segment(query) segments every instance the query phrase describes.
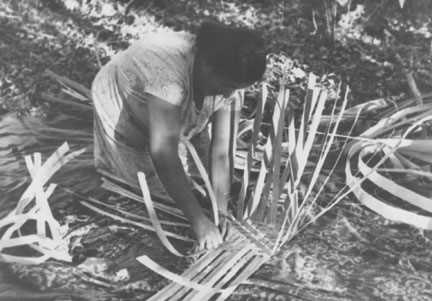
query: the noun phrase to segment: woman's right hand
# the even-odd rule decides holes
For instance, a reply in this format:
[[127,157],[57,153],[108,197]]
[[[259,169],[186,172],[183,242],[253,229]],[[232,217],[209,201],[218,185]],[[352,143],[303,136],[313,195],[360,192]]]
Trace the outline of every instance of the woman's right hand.
[[217,226],[205,216],[202,216],[193,223],[192,227],[198,241],[200,250],[207,249],[211,249],[215,248],[220,245],[223,241],[222,236]]

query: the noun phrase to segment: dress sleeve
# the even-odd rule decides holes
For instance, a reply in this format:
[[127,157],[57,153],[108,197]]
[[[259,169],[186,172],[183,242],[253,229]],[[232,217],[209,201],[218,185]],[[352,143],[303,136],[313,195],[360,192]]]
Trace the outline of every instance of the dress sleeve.
[[118,68],[119,86],[121,88],[124,99],[128,102],[132,101],[145,102],[149,95],[153,95],[160,100],[175,105],[180,106],[185,96],[185,88],[177,82],[164,81],[160,80],[148,80],[148,75],[133,68],[127,69],[123,68]]
[[165,84],[167,85],[162,85],[158,87],[149,87],[145,88],[143,92],[145,93],[148,98],[148,94],[155,96],[156,98],[174,105],[179,106],[180,106],[185,96],[184,89],[178,85],[176,84]]

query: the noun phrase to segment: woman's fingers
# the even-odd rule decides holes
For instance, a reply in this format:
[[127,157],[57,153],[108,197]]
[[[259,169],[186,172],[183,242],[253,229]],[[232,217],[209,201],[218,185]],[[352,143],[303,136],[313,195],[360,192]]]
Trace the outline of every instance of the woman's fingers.
[[220,229],[214,225],[211,221],[210,221],[206,219],[201,223],[197,229],[198,235],[199,249],[202,250],[206,249],[209,250],[217,247],[221,244],[223,243],[223,238]]

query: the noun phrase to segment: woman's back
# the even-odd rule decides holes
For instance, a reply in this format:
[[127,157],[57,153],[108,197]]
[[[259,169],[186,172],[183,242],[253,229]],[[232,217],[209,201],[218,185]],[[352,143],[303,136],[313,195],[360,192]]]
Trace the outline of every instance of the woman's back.
[[[149,93],[174,105],[182,106],[185,112],[191,95],[192,75],[194,48],[194,35],[183,32],[161,32],[159,33],[150,33],[141,40],[134,43],[127,49],[115,55],[98,73],[92,85],[92,94],[96,113],[109,134],[113,137],[116,133],[122,136],[129,136],[137,138],[142,135],[142,131],[148,127],[146,99]],[[131,127],[131,122],[137,127]],[[138,127],[140,132],[136,133]]]

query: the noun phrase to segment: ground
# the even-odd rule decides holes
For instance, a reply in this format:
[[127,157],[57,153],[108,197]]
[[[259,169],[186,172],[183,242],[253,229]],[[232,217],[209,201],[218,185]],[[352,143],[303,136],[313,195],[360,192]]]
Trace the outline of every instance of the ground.
[[[246,25],[262,30],[271,54],[266,80],[275,87],[285,65],[290,63],[303,71],[342,78],[352,89],[351,105],[379,97],[407,95],[411,93],[403,69],[387,50],[363,41],[373,37],[364,32],[364,39],[354,43],[347,28],[339,27],[335,34],[339,38],[329,37],[321,26],[316,31],[311,12],[298,1],[165,1],[80,1],[76,0],[50,1],[11,1],[0,2],[0,110],[2,114],[13,112],[23,115],[28,114],[47,120],[57,111],[56,104],[47,101],[46,94],[60,95],[60,86],[44,73],[49,69],[89,87],[96,72],[111,56],[148,30],[169,27],[179,30],[192,30],[205,18],[216,18],[223,22]],[[428,300],[432,298],[431,235],[408,226],[389,222],[367,210],[351,198],[345,200],[327,216],[301,233],[254,275],[248,285],[244,285],[232,295],[231,300],[400,300]],[[96,216],[81,208],[57,203],[54,207],[59,220],[64,220],[68,216],[83,217],[78,223],[95,227],[81,241],[82,249],[74,249],[74,266],[51,262],[30,268],[18,265],[0,265],[1,293],[9,300],[68,298],[74,300],[129,300],[150,295],[168,282],[137,264],[132,258],[143,253],[153,255],[168,268],[179,271],[188,263],[171,257],[151,234],[118,224],[107,218]],[[418,86],[421,91],[430,91],[431,61],[424,53],[430,51],[425,39],[419,39],[413,55],[415,59],[414,67]],[[93,271],[83,272],[82,262],[92,267],[109,263],[113,271],[99,276]],[[123,282],[115,272],[127,267],[131,278]],[[292,84],[293,95],[302,96],[302,83]],[[253,102],[257,95],[257,89],[253,88],[247,92],[247,101]],[[409,61],[409,49],[397,44],[404,60]],[[3,208],[10,208],[11,199],[0,199]],[[318,25],[324,23],[318,18]]]

